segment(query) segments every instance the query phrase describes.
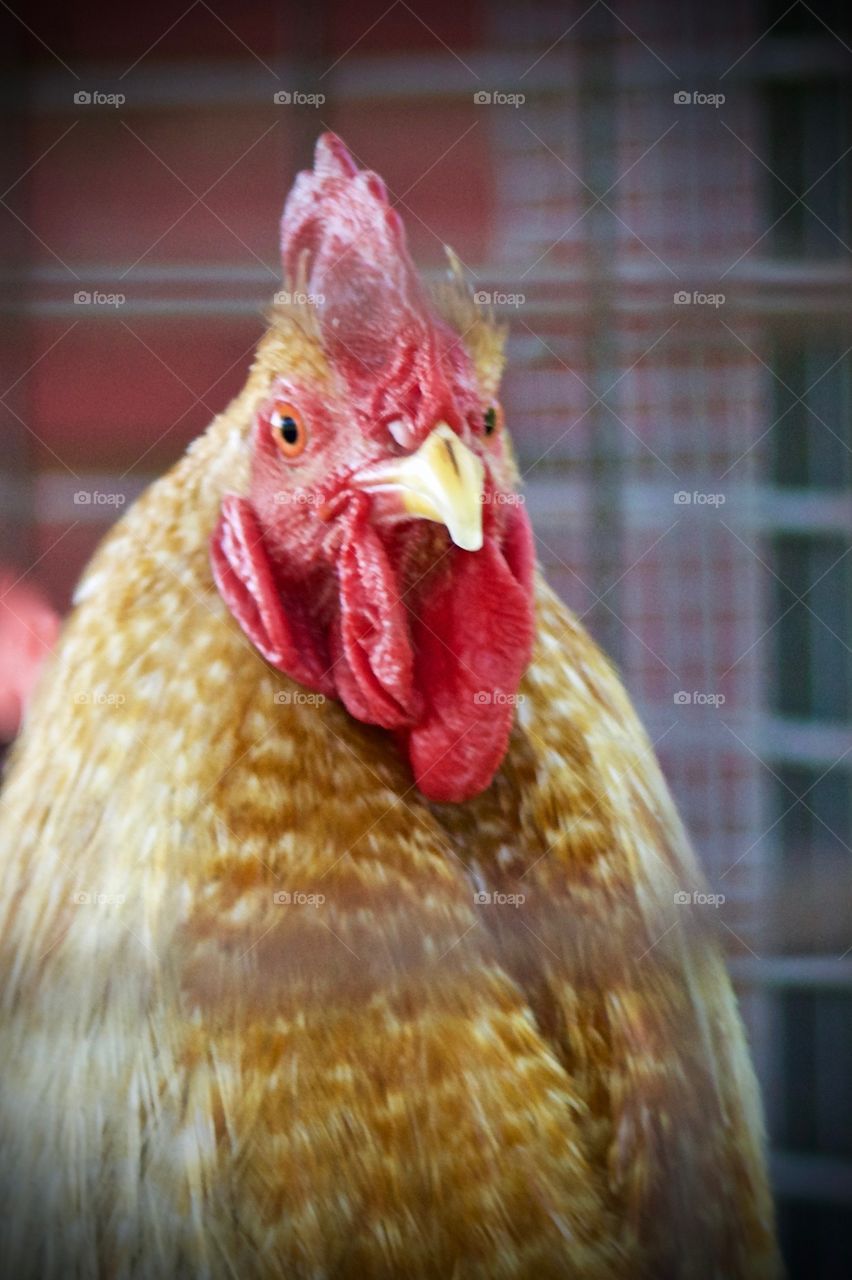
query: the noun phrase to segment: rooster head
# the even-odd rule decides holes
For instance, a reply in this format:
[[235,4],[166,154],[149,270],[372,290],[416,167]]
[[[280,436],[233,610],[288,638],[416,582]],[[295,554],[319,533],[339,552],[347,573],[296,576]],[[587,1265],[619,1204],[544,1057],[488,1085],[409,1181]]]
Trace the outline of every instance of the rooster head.
[[533,633],[533,552],[529,521],[515,492],[516,474],[496,390],[503,334],[477,310],[459,280],[443,298],[432,299],[414,272],[400,219],[376,174],[359,170],[341,141],[328,133],[318,141],[313,171],[300,174],[284,208],[281,233],[285,279],[296,287],[289,301],[314,337],[320,360],[279,369],[254,411],[249,493],[225,498],[212,542],[213,571],[220,593],[241,628],[265,658],[297,682],[341,701],[352,716],[394,733],[423,795],[438,802],[461,802],[488,787],[507,749],[518,686],[530,656]]

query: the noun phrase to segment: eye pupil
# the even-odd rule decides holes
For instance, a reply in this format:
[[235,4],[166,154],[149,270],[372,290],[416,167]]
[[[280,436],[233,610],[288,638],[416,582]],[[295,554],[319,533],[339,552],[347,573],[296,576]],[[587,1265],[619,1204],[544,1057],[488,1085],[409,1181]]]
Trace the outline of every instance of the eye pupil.
[[297,407],[286,401],[279,401],[270,408],[267,421],[276,447],[283,458],[289,462],[301,456],[305,448],[309,434]]
[[299,430],[298,425],[292,416],[286,416],[280,419],[279,427],[280,433],[284,441],[292,446],[297,442],[299,435]]
[[484,429],[486,435],[491,435],[495,431],[497,424],[497,412],[495,407],[491,406],[485,411],[484,418]]

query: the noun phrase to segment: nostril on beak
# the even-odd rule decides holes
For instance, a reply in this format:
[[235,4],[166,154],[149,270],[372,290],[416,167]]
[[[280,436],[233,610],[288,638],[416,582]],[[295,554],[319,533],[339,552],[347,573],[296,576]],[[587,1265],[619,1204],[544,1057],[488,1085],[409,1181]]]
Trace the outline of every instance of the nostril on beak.
[[445,438],[443,442],[445,448],[452,468],[456,476],[460,478],[460,469],[458,460],[456,455],[454,443]]
[[395,419],[387,424],[387,428],[389,433],[395,442],[401,447],[407,450],[413,449],[414,443],[414,438],[411,429],[405,421],[401,419]]

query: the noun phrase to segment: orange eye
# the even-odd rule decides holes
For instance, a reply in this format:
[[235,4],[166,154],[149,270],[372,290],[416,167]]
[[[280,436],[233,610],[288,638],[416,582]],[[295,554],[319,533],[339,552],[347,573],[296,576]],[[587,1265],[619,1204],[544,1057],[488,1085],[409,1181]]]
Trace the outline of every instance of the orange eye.
[[503,412],[501,406],[495,403],[489,406],[485,411],[483,418],[483,429],[486,437],[492,437],[496,435],[501,431],[503,424]]
[[294,405],[285,401],[276,401],[269,416],[269,422],[274,441],[281,455],[289,460],[295,459],[303,452],[307,442],[307,432],[301,415]]

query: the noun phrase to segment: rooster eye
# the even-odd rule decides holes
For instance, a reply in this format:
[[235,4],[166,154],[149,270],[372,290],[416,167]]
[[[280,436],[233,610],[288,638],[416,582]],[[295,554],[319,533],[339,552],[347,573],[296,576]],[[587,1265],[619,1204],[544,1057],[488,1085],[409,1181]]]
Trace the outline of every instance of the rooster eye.
[[274,441],[280,453],[287,459],[297,458],[303,451],[307,442],[307,433],[299,411],[289,402],[277,402],[270,415],[269,421]]
[[495,435],[502,428],[503,417],[501,408],[497,405],[491,405],[485,411],[483,418],[484,433],[488,437]]

